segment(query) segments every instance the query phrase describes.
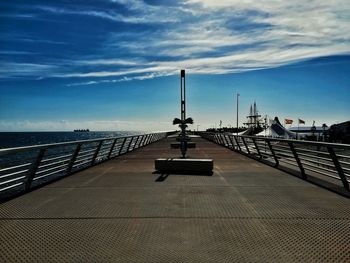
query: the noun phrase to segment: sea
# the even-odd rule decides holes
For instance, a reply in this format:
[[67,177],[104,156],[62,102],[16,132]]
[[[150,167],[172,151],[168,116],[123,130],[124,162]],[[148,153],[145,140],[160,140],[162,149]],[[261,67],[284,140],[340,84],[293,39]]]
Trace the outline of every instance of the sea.
[[97,132],[93,131],[88,132],[0,132],[0,149],[26,146],[44,144],[84,140],[103,138],[107,138],[123,136],[141,134],[145,132],[127,131],[99,131]]

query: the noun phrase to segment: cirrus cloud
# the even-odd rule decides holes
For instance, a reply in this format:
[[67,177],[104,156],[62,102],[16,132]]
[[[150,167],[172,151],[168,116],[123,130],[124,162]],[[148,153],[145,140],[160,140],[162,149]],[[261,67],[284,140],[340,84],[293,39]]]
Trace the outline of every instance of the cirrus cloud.
[[[4,77],[55,77],[73,79],[71,85],[92,85],[117,81],[140,80],[174,74],[181,68],[185,68],[193,73],[202,74],[227,74],[279,66],[311,58],[350,53],[350,5],[348,1],[342,0],[283,1],[269,0],[258,1],[220,0],[215,1],[205,0],[193,0],[179,1],[172,5],[150,4],[141,0],[126,1],[122,0],[105,0],[99,5],[93,6],[86,4],[23,6],[23,14],[32,13],[33,19],[54,16],[61,19],[63,23],[70,23],[79,28],[85,26],[76,22],[81,16],[92,23],[106,23],[108,30],[96,28],[91,29],[91,37],[94,43],[93,52],[88,54],[79,50],[75,51],[73,56],[53,54],[32,55],[39,62],[33,63],[18,61],[3,61],[3,65],[10,65],[10,70],[6,71],[7,66],[2,68],[1,73]],[[46,45],[52,45],[60,41],[42,35]],[[25,65],[25,70],[13,70],[15,63]],[[68,42],[74,47],[74,40],[61,39],[62,43]],[[87,78],[87,81],[76,81],[77,78]],[[76,41],[85,34],[75,36]],[[36,42],[39,36],[34,36],[32,41]],[[35,54],[42,50],[30,50]],[[111,76],[119,79],[110,80]],[[93,37],[94,34],[98,35],[98,39]],[[55,46],[58,53],[60,47]],[[62,50],[70,49],[62,46]],[[26,42],[31,38],[25,37]],[[16,14],[21,14],[18,10]]]

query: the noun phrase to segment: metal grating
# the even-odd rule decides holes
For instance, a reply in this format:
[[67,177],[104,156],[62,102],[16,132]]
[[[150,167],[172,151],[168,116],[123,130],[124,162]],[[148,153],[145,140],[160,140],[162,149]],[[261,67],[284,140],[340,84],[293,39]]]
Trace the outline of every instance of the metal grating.
[[161,181],[156,181],[160,174],[153,174],[153,162],[156,157],[175,156],[167,140],[151,145],[140,150],[81,172],[0,205],[0,262],[189,262],[350,262],[350,200],[228,150],[197,138],[197,148],[188,150],[190,155],[200,158],[212,157],[215,161],[214,176],[168,175]]
[[269,220],[247,219],[137,219],[109,219],[99,220],[32,220],[1,222],[4,232],[1,236],[0,261],[5,262],[46,262],[50,261],[61,262],[182,262],[331,262],[350,262],[350,238],[348,234],[349,225],[347,220],[337,220],[329,221],[313,219],[289,219]]

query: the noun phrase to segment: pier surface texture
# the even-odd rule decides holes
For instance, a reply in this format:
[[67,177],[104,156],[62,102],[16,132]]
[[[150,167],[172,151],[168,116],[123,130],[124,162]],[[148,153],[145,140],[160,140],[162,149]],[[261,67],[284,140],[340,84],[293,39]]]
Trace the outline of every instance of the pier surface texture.
[[214,158],[214,172],[212,176],[168,174],[154,174],[154,159],[159,158],[179,157],[177,151],[169,148],[171,139],[166,139],[78,173],[16,198],[0,205],[0,262],[350,262],[350,199],[341,196],[200,138],[194,138],[197,147],[188,151],[189,158]]

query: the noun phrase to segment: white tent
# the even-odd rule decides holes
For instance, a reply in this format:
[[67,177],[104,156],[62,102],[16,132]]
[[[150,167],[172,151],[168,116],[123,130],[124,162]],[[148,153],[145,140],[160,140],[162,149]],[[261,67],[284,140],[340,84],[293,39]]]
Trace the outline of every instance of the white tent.
[[292,139],[296,138],[296,133],[290,131],[284,128],[279,121],[277,117],[276,116],[274,120],[270,120],[270,125],[265,130],[255,135],[257,136],[268,137],[272,137],[288,139]]
[[237,134],[236,132],[234,133],[230,133],[233,135],[248,135],[250,130],[251,129],[247,129],[243,131],[242,131]]

